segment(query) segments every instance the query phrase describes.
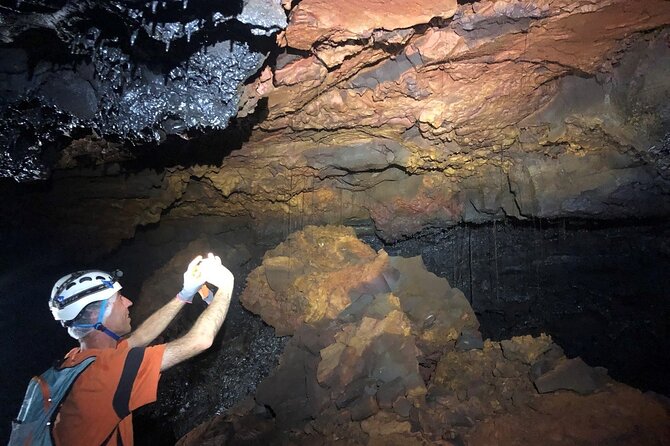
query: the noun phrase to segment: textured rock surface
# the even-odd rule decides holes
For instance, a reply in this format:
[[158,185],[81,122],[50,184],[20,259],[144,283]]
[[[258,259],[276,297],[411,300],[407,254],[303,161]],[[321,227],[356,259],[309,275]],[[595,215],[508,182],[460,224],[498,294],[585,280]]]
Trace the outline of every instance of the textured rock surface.
[[[616,386],[606,391],[586,397],[580,397],[570,393],[562,393],[554,394],[538,399],[534,405],[524,408],[513,414],[502,415],[485,421],[475,428],[469,439],[470,444],[496,444],[500,445],[529,444],[563,445],[567,443],[576,444],[612,444],[616,445],[635,444],[645,445],[666,444],[670,441],[670,434],[667,408],[653,401],[650,397],[630,388]],[[552,423],[552,419],[561,421]]]
[[[289,88],[278,88],[269,95],[270,116],[262,126],[266,128],[289,127],[293,129],[319,128],[342,129],[353,120],[358,126],[377,128],[385,125],[403,131],[416,124],[427,137],[449,141],[454,139],[462,146],[480,146],[488,140],[501,143],[515,131],[511,127],[551,100],[558,90],[556,80],[568,74],[594,75],[611,64],[622,39],[633,33],[667,25],[670,11],[664,1],[646,1],[633,5],[615,1],[578,3],[568,0],[556,2],[479,2],[473,5],[463,5],[456,12],[451,2],[420,2],[398,7],[415,11],[414,16],[405,16],[401,23],[384,8],[378,8],[372,3],[352,7],[346,2],[325,7],[321,1],[303,2],[292,12],[286,34],[289,47],[295,34],[295,48],[317,50],[324,42],[334,46],[341,40],[337,21],[346,20],[356,7],[356,17],[350,19],[354,36],[348,36],[347,44],[359,39],[361,50],[336,69],[330,71],[319,89],[314,89],[307,95],[292,95]],[[389,31],[405,29],[414,24],[415,35],[389,41],[384,39]],[[455,13],[453,20],[442,26],[429,24],[431,16],[448,19]],[[379,30],[382,38],[376,38],[370,29]],[[364,26],[355,26],[364,17]]]
[[[272,184],[281,191],[282,207],[273,202],[254,212],[258,200],[246,209],[256,215],[291,214],[333,222],[371,218],[379,234],[392,241],[427,227],[443,226],[463,221],[479,222],[504,216],[531,217],[611,218],[637,216],[657,217],[668,214],[667,177],[664,159],[668,141],[668,79],[663,74],[670,65],[666,30],[661,30],[670,20],[668,2],[651,1],[639,2],[481,2],[459,6],[451,21],[427,20],[435,3],[423,5],[427,15],[416,14],[412,28],[397,24],[394,18],[371,6],[359,5],[355,20],[365,16],[371,31],[353,26],[355,36],[343,41],[337,24],[351,13],[350,7],[319,8],[320,2],[302,2],[291,14],[284,44],[313,51],[313,55],[289,59],[275,71],[274,87],[266,91],[268,114],[251,140],[212,180],[216,185],[230,168],[258,184],[226,181],[225,194],[238,191],[260,197]],[[260,157],[273,168],[248,170]],[[336,48],[342,52],[334,62],[322,55]]]
[[248,278],[248,285],[240,301],[250,310],[260,315],[281,334],[292,334],[303,322],[316,323],[322,320],[332,320],[356,298],[356,288],[376,280],[380,285],[372,284],[370,292],[376,287],[381,291],[388,289],[383,280],[382,271],[385,266],[385,255],[375,262],[376,253],[368,246],[359,241],[352,230],[347,228],[327,228],[309,227],[303,232],[295,233],[286,241],[265,255],[263,265],[252,272]]
[[[668,163],[670,124],[669,38],[670,4],[661,0],[562,2],[481,2],[456,5],[451,2],[397,2],[398,15],[370,4],[300,2],[290,11],[287,30],[278,40],[287,49],[240,92],[242,115],[259,112],[236,143],[224,135],[184,142],[194,158],[158,159],[156,165],[189,164],[165,171],[165,180],[181,183],[183,192],[147,205],[177,218],[198,215],[236,216],[251,219],[259,230],[287,234],[308,224],[354,224],[370,226],[387,241],[397,241],[429,228],[505,218],[666,218],[670,213]],[[134,156],[133,149],[92,136],[78,138],[61,153],[50,154],[58,165],[71,168],[100,163],[108,175],[98,180],[119,183],[118,174],[145,175],[129,164],[115,165]],[[115,246],[137,226],[157,219],[125,217],[110,233],[109,246]],[[5,77],[11,88],[25,57],[8,52]],[[113,221],[118,208],[92,209],[103,221]],[[134,185],[135,193],[153,195],[153,186]],[[165,95],[157,91],[141,107],[149,107]],[[89,178],[81,178],[71,190],[87,190]],[[62,77],[38,66],[36,71],[59,81]],[[187,78],[177,77],[160,88],[170,88]],[[187,93],[207,98],[189,87]],[[206,112],[210,108],[197,106],[193,111]],[[85,193],[78,202],[88,205]],[[68,176],[85,175],[72,170]]]
[[15,217],[5,221],[7,233],[34,236],[42,243],[55,249],[71,250],[79,259],[90,259],[117,248],[122,240],[131,238],[139,226],[155,223],[161,220],[165,211],[184,193],[191,173],[180,169],[166,172],[145,171],[139,174],[126,176],[119,173],[118,164],[87,171],[84,175],[60,176],[47,188],[25,189],[15,186],[10,189],[13,199],[8,205],[8,213]]
[[435,2],[407,2],[396,0],[391,1],[349,2],[341,2],[334,8],[332,3],[321,0],[307,0],[300,3],[291,11],[290,26],[285,33],[286,43],[293,48],[307,50],[322,46],[337,46],[355,41],[364,41],[371,38],[374,32],[380,30],[400,30],[427,23],[434,18],[449,19],[456,11],[456,0],[443,0]]
[[[133,142],[164,141],[167,135],[185,135],[190,130],[208,128],[225,128],[241,106],[241,84],[258,71],[269,51],[260,36],[269,36],[286,27],[286,17],[278,3],[271,0],[242,0],[216,4],[197,1],[152,1],[140,3],[119,1],[47,1],[32,3],[19,1],[0,12],[3,28],[0,37],[4,44],[0,51],[0,145],[0,176],[25,181],[47,178],[56,152],[83,133],[100,134]],[[86,154],[104,164],[114,157],[114,151],[100,154],[94,152]],[[132,152],[133,148],[128,144],[125,151]]]
[[[303,230],[291,234],[287,240],[266,254],[260,267],[250,273],[246,289],[240,299],[244,306],[258,314],[280,334],[291,334],[304,323],[320,324],[337,319],[343,321],[358,320],[364,316],[385,314],[396,306],[405,313],[414,327],[412,331],[420,341],[437,349],[457,339],[463,328],[477,328],[478,324],[470,306],[461,292],[450,287],[447,281],[427,271],[420,257],[408,259],[388,257],[383,250],[377,253],[358,239],[351,228],[327,226],[323,227],[309,226]],[[342,353],[347,342],[341,342],[338,353]]]
[[[428,276],[415,276],[422,265],[416,260],[391,257],[389,263],[396,261],[394,272],[386,271],[382,276],[394,293],[372,291],[351,302],[333,319],[299,324],[288,344],[274,373],[258,386],[255,396],[230,411],[203,424],[180,440],[179,444],[391,444],[488,444],[511,445],[523,441],[542,443],[545,436],[550,444],[564,444],[567,438],[579,440],[579,444],[666,444],[670,439],[670,409],[659,400],[611,380],[603,370],[591,368],[578,358],[568,359],[549,336],[521,336],[500,342],[484,341],[482,348],[460,351],[454,348],[455,341],[445,342],[437,352],[432,344],[422,342],[420,334],[427,329],[414,319],[426,291],[435,287]],[[309,228],[302,234],[294,234],[290,240],[330,233],[332,238],[343,237],[349,244],[351,235],[345,229],[332,228]],[[327,274],[343,261],[337,251],[319,254],[318,262]],[[294,252],[306,263],[314,253],[306,245]],[[251,274],[246,291],[256,287],[254,280],[267,281],[265,274]],[[535,385],[543,379],[557,385],[538,394]],[[580,377],[596,377],[598,384],[586,387]],[[411,284],[417,294],[395,297]],[[463,331],[456,317],[446,328]],[[280,244],[272,253],[282,252]],[[264,263],[273,257],[267,254]]]
[[484,337],[499,340],[529,334],[549,333],[570,357],[581,356],[587,363],[606,367],[615,379],[641,389],[669,395],[670,385],[664,377],[670,372],[670,352],[665,348],[667,318],[656,315],[666,315],[669,296],[663,278],[670,265],[667,224],[614,226],[581,222],[558,221],[550,224],[541,220],[519,225],[508,222],[430,231],[418,237],[391,245],[373,244],[374,249],[384,248],[391,256],[421,256],[429,270],[463,291],[477,313]]

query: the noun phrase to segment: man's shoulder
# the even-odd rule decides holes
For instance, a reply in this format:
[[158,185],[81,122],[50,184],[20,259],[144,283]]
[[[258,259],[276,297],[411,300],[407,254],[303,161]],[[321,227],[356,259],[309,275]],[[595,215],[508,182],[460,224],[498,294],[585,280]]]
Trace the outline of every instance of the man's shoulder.
[[83,350],[79,347],[74,348],[66,354],[60,366],[61,367],[68,367],[76,365],[91,357],[95,357],[96,361],[101,360],[108,360],[117,356],[125,356],[130,348],[126,340],[121,340],[114,348],[94,349],[89,349]]

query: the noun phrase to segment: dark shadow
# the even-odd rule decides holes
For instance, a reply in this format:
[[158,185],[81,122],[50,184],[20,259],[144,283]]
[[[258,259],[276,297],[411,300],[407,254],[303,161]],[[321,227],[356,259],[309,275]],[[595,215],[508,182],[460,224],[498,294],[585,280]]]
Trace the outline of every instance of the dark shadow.
[[177,166],[189,167],[201,165],[219,166],[230,153],[241,148],[249,139],[253,126],[267,117],[267,99],[263,98],[257,105],[254,114],[244,118],[233,118],[227,127],[219,130],[205,129],[198,131],[193,131],[183,136],[169,135],[162,144],[150,143],[133,148],[136,159],[122,164],[126,172],[135,172],[145,169],[161,170],[165,168]]

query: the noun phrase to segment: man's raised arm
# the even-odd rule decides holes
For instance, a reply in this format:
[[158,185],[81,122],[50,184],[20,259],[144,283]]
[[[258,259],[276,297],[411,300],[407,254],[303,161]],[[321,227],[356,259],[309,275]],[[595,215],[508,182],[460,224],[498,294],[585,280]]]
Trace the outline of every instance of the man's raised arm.
[[130,335],[127,340],[130,347],[143,347],[148,345],[166,329],[169,324],[176,316],[186,303],[191,303],[194,296],[203,284],[205,280],[199,266],[203,259],[202,256],[198,256],[189,263],[187,270],[184,274],[184,281],[182,290],[178,293],[176,297],[155,312],[148,318],[134,331]]
[[218,289],[212,301],[195,322],[192,328],[182,337],[167,344],[165,350],[160,370],[165,370],[202,352],[211,346],[225,319],[233,292],[234,277],[230,271],[222,265],[219,257],[210,257],[200,263],[201,270],[206,280]]

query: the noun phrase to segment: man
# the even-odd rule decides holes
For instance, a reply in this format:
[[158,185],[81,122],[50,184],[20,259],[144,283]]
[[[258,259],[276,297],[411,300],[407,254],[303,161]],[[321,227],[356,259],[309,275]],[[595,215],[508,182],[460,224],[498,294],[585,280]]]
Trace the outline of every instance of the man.
[[[221,263],[220,258],[209,254],[207,258],[197,257],[190,263],[184,275],[183,287],[176,297],[153,314],[132,333],[128,309],[133,303],[121,293],[121,286],[114,276],[100,271],[81,271],[64,276],[54,286],[50,301],[52,313],[68,330],[69,334],[79,341],[81,345],[68,353],[61,367],[71,367],[92,356],[97,358],[77,378],[63,402],[53,425],[52,437],[56,445],[121,445],[128,446],[133,444],[132,411],[156,400],[157,387],[161,372],[200,353],[210,347],[226,316],[233,290],[234,277]],[[182,337],[166,344],[147,347],[157,336],[161,334],[185,304],[190,303],[206,281],[218,288],[216,294],[205,299],[209,304],[188,332]]]

